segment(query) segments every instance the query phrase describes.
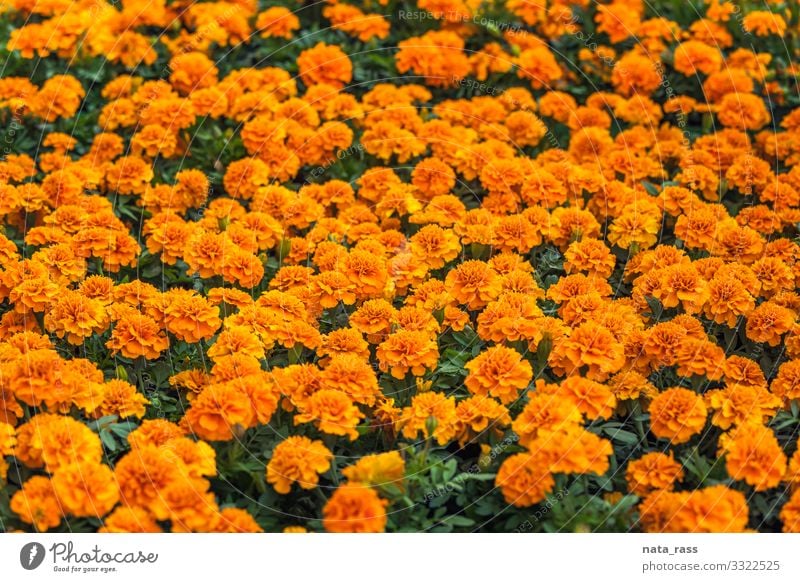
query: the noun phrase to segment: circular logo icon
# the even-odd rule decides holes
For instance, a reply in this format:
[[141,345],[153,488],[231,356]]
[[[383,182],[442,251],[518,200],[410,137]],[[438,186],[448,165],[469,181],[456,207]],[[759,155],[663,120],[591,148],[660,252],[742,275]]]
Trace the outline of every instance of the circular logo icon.
[[42,564],[46,554],[44,546],[37,542],[30,542],[23,546],[20,552],[20,562],[23,568],[27,570],[34,570]]

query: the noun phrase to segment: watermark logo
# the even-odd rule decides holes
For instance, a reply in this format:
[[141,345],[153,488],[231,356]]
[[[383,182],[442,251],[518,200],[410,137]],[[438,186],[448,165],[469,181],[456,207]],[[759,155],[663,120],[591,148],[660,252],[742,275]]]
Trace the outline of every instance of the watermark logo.
[[23,546],[20,552],[20,563],[25,570],[33,570],[39,567],[44,560],[46,553],[44,546],[37,542],[30,542]]

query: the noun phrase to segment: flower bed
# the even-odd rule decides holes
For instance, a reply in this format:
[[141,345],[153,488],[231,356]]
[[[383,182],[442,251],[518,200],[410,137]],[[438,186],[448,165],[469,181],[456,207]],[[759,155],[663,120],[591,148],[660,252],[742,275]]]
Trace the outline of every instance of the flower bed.
[[0,8],[2,41],[0,204],[0,530],[133,532],[667,531],[671,532],[800,531],[800,294],[800,165],[797,10],[749,3],[615,0],[611,3],[447,0],[301,3],[160,0],[11,0]]

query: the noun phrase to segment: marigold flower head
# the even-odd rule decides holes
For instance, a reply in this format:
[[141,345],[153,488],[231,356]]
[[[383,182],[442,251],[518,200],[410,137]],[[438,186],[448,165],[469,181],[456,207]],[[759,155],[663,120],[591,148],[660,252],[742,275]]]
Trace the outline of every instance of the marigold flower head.
[[461,304],[472,310],[480,309],[499,295],[501,288],[501,280],[495,271],[482,261],[471,260],[460,263],[455,269],[448,272],[445,281],[448,293]]
[[669,491],[673,489],[675,483],[683,479],[684,473],[681,465],[670,455],[658,452],[651,452],[629,463],[626,473],[626,477],[629,491],[635,495],[644,496],[655,490],[664,490]]
[[355,354],[344,353],[333,356],[321,374],[321,380],[324,386],[342,391],[358,403],[373,406],[377,397],[382,396],[374,370],[366,360]]
[[255,412],[247,392],[235,382],[225,382],[218,384],[212,384],[208,386],[193,400],[192,405],[187,411],[182,421],[185,426],[201,438],[214,441],[226,441],[232,439],[243,430],[251,427],[255,419]]
[[489,435],[502,436],[504,429],[511,424],[511,418],[508,409],[494,399],[481,396],[473,396],[459,402],[456,408],[457,424],[457,432],[459,443],[463,446],[468,443],[486,439]]
[[98,533],[160,533],[163,531],[150,512],[142,508],[136,507],[119,506],[110,514],[105,518],[103,526],[98,529]]
[[427,369],[433,370],[438,363],[439,353],[435,338],[429,332],[419,331],[400,330],[390,335],[377,348],[376,353],[381,371],[390,371],[392,377],[402,380],[410,372],[416,376],[423,376]]
[[267,482],[273,485],[276,491],[281,494],[288,494],[293,483],[297,483],[302,489],[312,489],[317,487],[319,476],[330,468],[332,454],[321,441],[314,441],[304,436],[290,436],[277,445],[267,466]]
[[719,533],[744,532],[747,525],[749,511],[744,495],[740,492],[727,488],[723,484],[687,492],[670,492],[658,490],[646,497],[640,505],[641,520],[644,531],[650,533]]
[[349,58],[339,47],[323,43],[319,43],[312,48],[305,50],[298,56],[297,61],[301,79],[307,84],[311,85],[320,83],[324,83],[333,87],[341,88],[352,80],[352,64]]
[[550,355],[550,364],[563,375],[585,368],[587,378],[599,381],[603,381],[610,375],[619,371],[625,363],[624,346],[617,341],[608,329],[594,322],[590,321],[582,324],[568,336],[556,342]]
[[405,471],[405,462],[398,451],[389,451],[389,452],[364,456],[354,464],[342,469],[342,473],[349,481],[377,487],[386,486],[393,486],[402,490]]
[[708,406],[714,413],[711,420],[714,425],[726,430],[735,425],[745,424],[751,422],[761,423],[772,417],[780,406],[781,399],[767,391],[766,387],[731,383],[724,388],[710,391],[704,395]]
[[114,507],[119,499],[119,490],[112,470],[107,465],[90,463],[80,463],[59,468],[52,477],[52,485],[63,511],[67,512],[77,517],[102,517]]
[[509,457],[503,462],[498,471],[495,482],[500,489],[506,502],[518,507],[528,507],[544,500],[553,489],[555,484],[547,459],[540,455],[534,455],[526,453],[519,453]]
[[255,24],[256,28],[260,31],[260,35],[265,38],[273,37],[278,38],[291,39],[295,31],[300,28],[300,23],[298,17],[287,8],[280,6],[274,6],[264,11],[259,14]]
[[323,509],[323,526],[326,531],[334,533],[380,533],[385,530],[387,521],[386,510],[389,501],[381,499],[376,491],[367,486],[357,483],[346,483],[337,488],[326,504]]
[[701,432],[705,426],[707,415],[707,409],[702,398],[690,390],[683,388],[671,388],[662,392],[654,398],[649,407],[651,430],[656,437],[668,439],[674,444],[686,443],[692,436]]
[[464,383],[472,394],[483,396],[491,396],[497,398],[504,404],[509,404],[517,399],[521,390],[527,387],[533,376],[532,366],[516,350],[503,346],[493,346],[464,365],[469,373]]
[[142,418],[146,412],[146,405],[151,403],[143,394],[139,393],[134,385],[120,379],[112,379],[102,385],[102,401],[94,413],[99,417],[111,415],[116,415],[121,418],[133,417]]
[[787,469],[787,458],[772,430],[760,424],[750,423],[738,427],[724,445],[726,466],[729,475],[736,480],[743,480],[757,491],[763,491],[778,486],[782,480]]
[[410,406],[403,409],[400,421],[403,434],[406,438],[417,438],[421,432],[424,438],[433,438],[442,446],[452,440],[457,430],[457,420],[455,400],[440,393],[431,391],[416,395],[412,398]]
[[142,357],[153,360],[158,358],[169,346],[169,342],[156,322],[150,317],[134,312],[128,312],[124,318],[116,321],[110,338],[106,344],[114,353],[120,353],[124,356],[130,358]]
[[173,295],[168,291],[165,295],[169,303],[164,311],[166,328],[178,338],[189,343],[196,343],[203,339],[209,339],[214,335],[222,323],[219,317],[219,308],[210,304],[206,299],[198,295],[178,293]]
[[18,515],[21,520],[34,526],[37,531],[44,532],[59,525],[63,515],[61,507],[50,479],[39,475],[30,477],[17,492],[11,498],[10,507],[12,511]]
[[352,441],[358,438],[357,426],[364,415],[355,405],[352,399],[345,393],[334,389],[324,388],[311,395],[302,406],[301,413],[295,416],[295,424],[314,422],[320,431],[331,435],[346,436]]

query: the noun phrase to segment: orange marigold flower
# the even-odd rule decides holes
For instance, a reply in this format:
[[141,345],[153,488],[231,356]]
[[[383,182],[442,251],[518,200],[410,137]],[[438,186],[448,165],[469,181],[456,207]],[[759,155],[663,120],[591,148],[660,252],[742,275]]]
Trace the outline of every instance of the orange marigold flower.
[[773,416],[781,404],[780,398],[768,392],[765,386],[757,386],[732,383],[724,388],[710,391],[705,394],[706,403],[710,409],[714,411],[712,418],[712,424],[726,430],[735,425],[739,425],[751,422],[761,423],[766,421]]
[[645,498],[640,505],[642,528],[649,533],[711,533],[744,532],[747,525],[749,513],[745,497],[741,492],[729,489],[722,484],[689,492],[679,492],[655,491]]
[[482,396],[474,396],[460,401],[456,407],[457,425],[456,430],[460,446],[480,440],[486,440],[491,433],[501,438],[505,428],[511,424],[511,419],[507,408],[493,399]]
[[608,459],[614,452],[610,441],[580,427],[571,427],[566,431],[553,433],[542,439],[531,444],[529,448],[534,455],[542,454],[549,459],[550,469],[553,473],[576,474],[594,473],[601,476],[607,472],[610,464]]
[[787,458],[772,430],[764,426],[752,423],[743,425],[736,429],[731,438],[725,443],[724,447],[727,473],[735,480],[743,480],[757,491],[764,491],[780,484],[787,469]]
[[424,227],[411,237],[411,249],[418,259],[432,269],[439,269],[456,258],[462,249],[459,239],[450,229],[443,229],[436,225],[431,224]]
[[469,373],[464,383],[472,394],[483,396],[489,395],[499,399],[504,405],[514,402],[519,396],[519,392],[527,387],[533,376],[532,366],[516,350],[503,346],[493,346],[464,365]]
[[710,380],[717,380],[722,377],[725,360],[725,352],[721,347],[709,341],[687,338],[677,347],[676,358],[678,365],[678,374],[685,377],[697,376],[704,377]]
[[746,32],[751,32],[757,36],[768,36],[773,35],[781,37],[785,34],[787,28],[787,24],[781,15],[765,10],[753,10],[744,16],[741,23]]
[[114,472],[120,489],[120,498],[122,503],[130,507],[151,511],[164,490],[170,485],[185,478],[180,473],[181,468],[174,460],[165,454],[165,449],[148,446],[144,446],[130,452],[117,461]]
[[659,282],[658,288],[653,289],[652,294],[661,301],[665,308],[670,308],[681,305],[686,313],[693,314],[699,312],[707,298],[707,283],[692,265],[679,264],[666,267],[657,271]]
[[382,395],[380,390],[375,372],[367,360],[355,354],[344,353],[333,356],[319,377],[325,387],[342,391],[356,402],[370,406],[374,405],[376,399]]
[[739,384],[767,388],[767,382],[763,372],[759,364],[752,359],[745,357],[734,355],[727,358],[725,366],[724,373],[726,381]]
[[609,227],[608,240],[624,249],[628,249],[634,246],[640,248],[650,248],[657,242],[661,224],[661,215],[650,212],[627,210],[613,220]]
[[[595,420],[599,418],[611,418],[617,403],[616,398],[611,389],[603,384],[578,376],[569,376],[556,389],[554,393],[558,398],[562,398],[571,403],[589,420]],[[545,387],[543,391],[550,391]]]
[[185,431],[177,425],[164,419],[144,420],[141,425],[130,433],[127,440],[133,450],[144,447],[149,445],[160,446],[176,439],[184,437]]
[[683,388],[672,388],[664,391],[654,398],[649,407],[651,430],[656,437],[668,439],[674,444],[678,444],[686,442],[693,436],[700,433],[705,426],[707,415],[707,409],[702,398],[690,390]]
[[[560,398],[555,391],[542,392],[538,390],[530,395],[529,400],[525,407],[514,420],[512,426],[515,433],[519,436],[520,444],[527,447],[531,446],[537,438],[544,438],[555,432],[563,432],[578,426],[582,420],[582,416],[573,403],[565,399]],[[544,386],[541,382],[540,387]]]
[[438,364],[439,354],[435,337],[424,331],[418,331],[400,330],[390,335],[378,346],[376,353],[380,368],[383,372],[390,371],[392,377],[402,380],[410,372],[416,376],[423,376],[427,370],[434,370]]
[[322,345],[316,350],[320,358],[320,365],[325,367],[332,357],[339,354],[352,354],[366,361],[370,359],[369,344],[364,339],[360,331],[354,328],[345,327],[335,330],[322,337]]
[[341,30],[352,36],[356,37],[364,43],[375,37],[382,39],[388,36],[390,27],[389,22],[382,16],[375,14],[367,15],[353,5],[345,4],[332,4],[323,9],[323,15],[331,21],[332,28]]
[[430,157],[422,160],[417,164],[412,172],[412,182],[417,188],[422,198],[426,200],[432,201],[438,196],[443,196],[449,194],[455,185],[456,181],[455,171],[446,163],[437,157]]
[[102,401],[99,406],[95,411],[95,414],[98,418],[103,416],[116,415],[122,418],[132,417],[141,418],[146,414],[146,407],[150,402],[144,395],[138,392],[135,386],[120,379],[112,379],[102,385]]
[[11,510],[15,512],[23,522],[33,525],[38,532],[44,532],[59,525],[62,517],[62,510],[50,479],[42,476],[33,476],[24,483],[21,489],[12,496],[10,503]]
[[646,453],[642,458],[629,462],[626,474],[628,488],[631,493],[643,497],[655,490],[672,490],[676,482],[682,481],[684,474],[681,464],[676,461],[673,456],[658,452]]
[[258,524],[255,520],[246,510],[234,507],[227,507],[220,510],[219,514],[219,518],[217,522],[210,531],[213,533],[263,533],[263,529]]
[[561,375],[570,375],[574,372],[586,368],[586,377],[598,381],[603,381],[610,375],[619,371],[625,363],[624,346],[616,340],[608,329],[591,321],[582,324],[568,336],[555,343],[549,359],[551,365]]
[[681,43],[675,50],[673,67],[679,72],[689,77],[695,77],[700,73],[708,75],[719,71],[723,64],[723,58],[718,48],[713,47],[700,41],[690,40]]
[[74,345],[82,345],[85,339],[95,334],[102,334],[109,325],[109,317],[102,302],[96,299],[92,299],[79,292],[67,289],[61,293],[50,310],[46,313],[44,322],[47,330],[53,332],[60,338],[66,337],[69,342]]
[[783,523],[782,531],[785,533],[800,533],[800,490],[796,490],[792,495],[789,500],[785,503],[780,512],[780,518]]
[[341,88],[352,80],[352,64],[349,58],[338,46],[330,45],[320,42],[312,48],[301,52],[297,59],[300,78],[308,85],[323,83],[337,88]]
[[242,354],[260,359],[264,358],[265,354],[264,345],[257,335],[251,331],[249,327],[238,325],[233,325],[219,334],[215,342],[208,350],[207,355],[212,359],[216,360],[225,356],[237,354]]
[[90,463],[82,463],[65,466],[56,471],[52,478],[52,485],[63,511],[67,512],[76,517],[103,517],[114,507],[119,499],[119,490],[112,470],[107,465]]
[[349,481],[377,487],[386,486],[393,486],[403,490],[403,481],[405,473],[405,462],[398,451],[390,451],[385,453],[367,455],[359,459],[355,464],[342,469],[342,473]]
[[800,360],[795,359],[782,363],[776,376],[772,381],[770,388],[771,392],[780,398],[787,400],[791,400],[800,399]]
[[636,400],[642,397],[647,398],[651,398],[657,394],[657,389],[648,381],[646,377],[639,373],[634,371],[623,371],[608,379],[609,388],[610,388],[618,400]]
[[280,6],[275,6],[267,9],[259,14],[255,24],[256,28],[260,31],[260,36],[267,38],[273,37],[278,38],[291,39],[294,32],[300,28],[300,23],[298,17],[288,8]]
[[497,273],[485,262],[474,260],[461,262],[455,269],[449,271],[446,277],[445,282],[448,291],[460,304],[465,305],[471,310],[476,310],[486,306],[491,301],[495,299],[500,294],[502,282]]
[[555,484],[547,459],[540,455],[533,455],[526,453],[519,453],[506,459],[499,468],[495,482],[500,489],[506,502],[518,507],[528,507],[544,500],[548,494],[552,492]]
[[403,409],[401,417],[402,431],[405,438],[416,438],[421,431],[423,438],[434,438],[442,447],[452,440],[455,435],[457,427],[456,405],[455,400],[440,393],[431,391],[415,395],[412,399],[411,405]]
[[205,440],[220,441],[230,440],[254,424],[255,412],[248,395],[242,387],[238,386],[238,382],[226,382],[219,384],[212,384],[208,386],[193,400],[192,405],[187,411],[182,422],[189,429]]
[[255,287],[261,282],[264,277],[264,266],[260,258],[254,254],[234,246],[228,246],[224,254],[220,257],[221,271],[224,280],[230,283],[235,283],[247,289]]
[[312,489],[316,487],[319,479],[318,475],[328,471],[332,457],[331,451],[319,440],[315,441],[303,436],[290,436],[276,446],[266,469],[267,482],[273,485],[276,491],[281,494],[288,494],[293,483],[297,483],[302,489]]
[[150,512],[142,508],[136,507],[120,506],[105,518],[103,526],[98,529],[98,533],[160,533],[163,531]]
[[729,93],[723,97],[718,107],[717,116],[722,125],[743,131],[748,130],[759,130],[770,122],[771,117],[763,98],[757,95],[746,93]]
[[164,312],[166,329],[181,340],[190,343],[196,343],[203,339],[210,339],[223,323],[219,317],[219,308],[211,304],[203,297],[194,293],[188,294],[181,292],[168,291],[165,295],[168,304]]
[[384,531],[387,523],[386,509],[388,501],[381,499],[375,491],[369,487],[358,483],[347,483],[337,488],[326,504],[323,509],[323,526],[326,531],[334,533],[380,533]]
[[342,272],[336,271],[324,271],[310,279],[309,284],[312,291],[318,298],[320,305],[325,309],[330,309],[336,307],[340,302],[346,305],[353,305],[356,301],[357,297],[356,292],[356,284]]
[[756,342],[765,342],[774,347],[780,343],[782,336],[792,328],[796,317],[793,311],[769,301],[767,301],[757,307],[747,316],[746,333],[747,338]]
[[388,279],[388,272],[385,259],[367,251],[355,249],[347,255],[343,269],[345,275],[355,286],[354,292],[358,298],[369,298],[383,295]]
[[730,276],[714,277],[709,283],[707,287],[708,300],[703,304],[703,311],[705,315],[717,323],[726,325],[731,328],[735,327],[739,316],[746,316],[755,308],[755,302],[753,297],[740,279]]
[[587,238],[571,243],[564,255],[564,268],[567,274],[575,272],[582,272],[590,276],[595,276],[607,279],[613,271],[617,261],[608,247],[601,240]]
[[521,52],[516,60],[517,70],[517,74],[520,78],[529,79],[533,89],[539,89],[551,86],[553,82],[562,78],[564,74],[555,57],[546,44],[545,43],[527,48]]
[[662,75],[650,58],[632,51],[618,60],[615,65],[611,77],[611,81],[615,88],[617,93],[625,97],[629,97],[634,94],[649,95],[659,87],[662,82]]
[[319,430],[325,433],[340,436],[348,436],[351,441],[357,440],[358,436],[357,426],[364,415],[356,406],[348,395],[338,390],[325,388],[313,393],[301,406],[301,413],[296,415],[294,419],[295,424],[314,422]]
[[131,311],[123,318],[116,321],[111,336],[105,345],[115,353],[121,353],[124,357],[133,358],[142,357],[153,360],[158,358],[169,346],[169,342],[156,322],[150,317]]

